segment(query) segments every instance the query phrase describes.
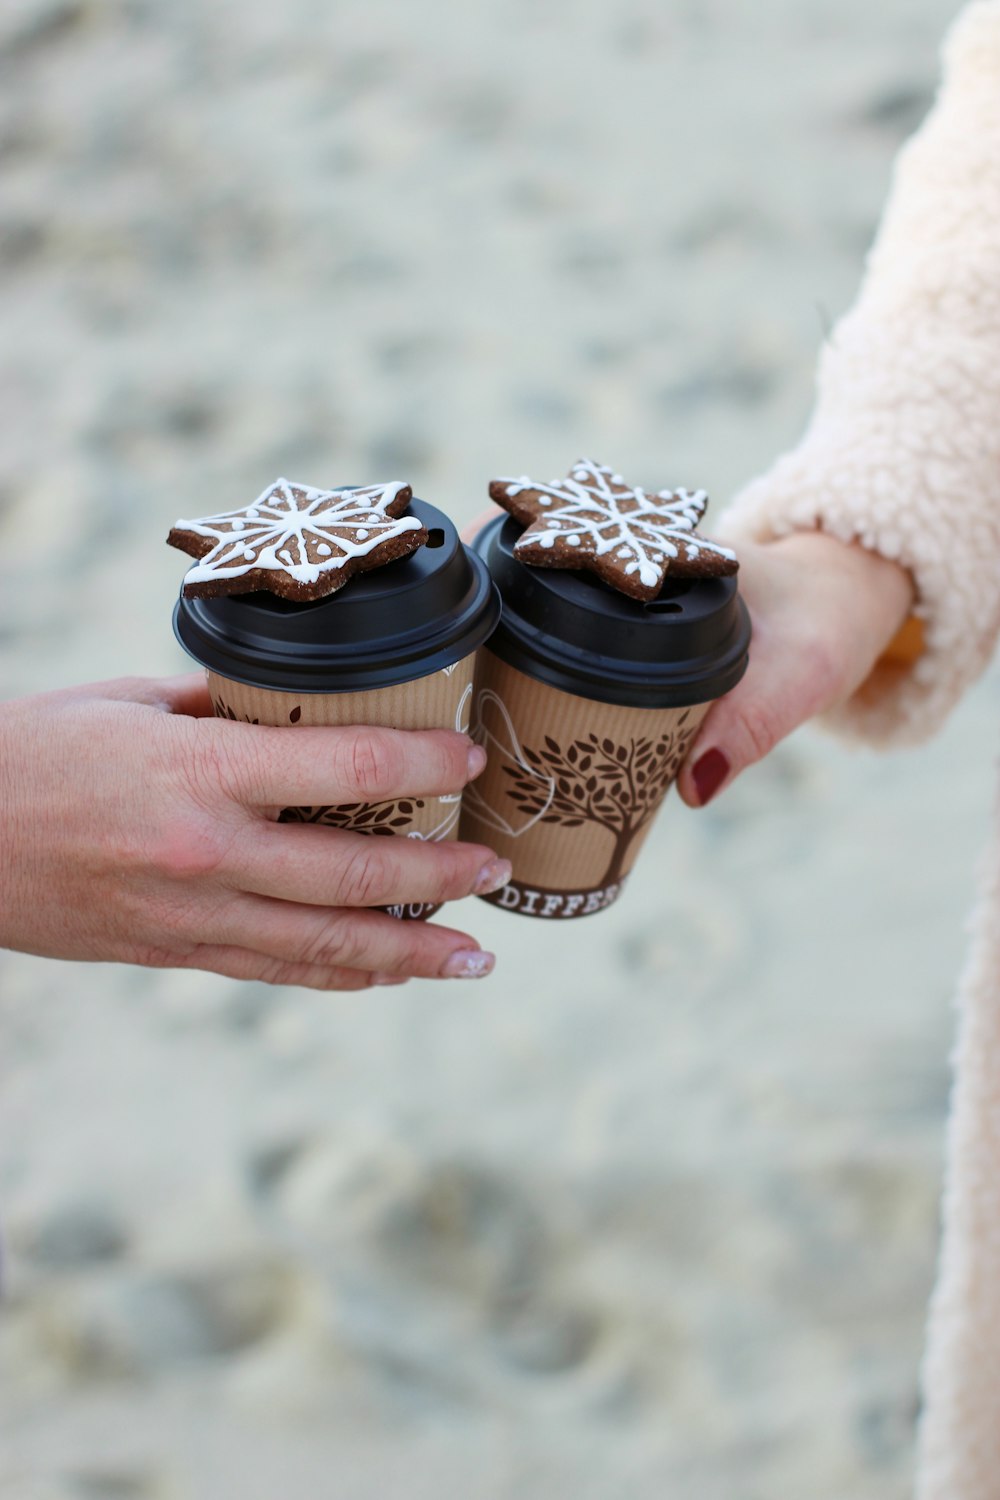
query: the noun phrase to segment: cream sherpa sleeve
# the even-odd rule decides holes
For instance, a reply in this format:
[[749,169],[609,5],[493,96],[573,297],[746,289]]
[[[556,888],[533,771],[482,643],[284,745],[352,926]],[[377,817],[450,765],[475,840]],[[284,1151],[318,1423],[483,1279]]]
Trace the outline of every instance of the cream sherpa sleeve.
[[854,540],[910,568],[916,583],[923,649],[886,660],[852,701],[829,717],[832,727],[878,742],[919,740],[934,730],[990,657],[1000,626],[1000,0],[981,0],[964,10],[946,44],[944,79],[935,109],[898,159],[893,187],[857,303],[835,329],[820,359],[815,413],[801,444],[737,497],[720,526],[729,536],[767,539],[817,526],[844,540]]

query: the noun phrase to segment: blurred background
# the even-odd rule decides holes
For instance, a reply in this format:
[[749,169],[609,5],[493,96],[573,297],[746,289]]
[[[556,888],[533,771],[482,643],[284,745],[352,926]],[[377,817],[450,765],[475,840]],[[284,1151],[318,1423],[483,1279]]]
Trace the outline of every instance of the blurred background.
[[[953,987],[993,777],[995,674],[928,748],[880,760],[802,733],[702,815],[668,803],[624,899],[611,912],[561,931],[468,901],[452,917],[500,954],[492,980],[326,997],[188,973],[158,973],[0,955],[0,1187],[8,1285],[0,1322],[0,1490],[16,1500],[341,1500],[468,1495],[480,1500],[900,1499],[909,1492],[923,1318],[934,1266]],[[707,486],[715,508],[796,438],[809,408],[815,349],[855,289],[898,145],[930,105],[952,0],[466,0],[239,0],[5,0],[0,15],[0,692],[184,667],[168,618],[185,563],[162,542],[174,518],[245,503],[279,473],[320,485],[401,478],[463,522],[479,511],[493,473],[561,474],[581,452],[621,468],[635,483]]]

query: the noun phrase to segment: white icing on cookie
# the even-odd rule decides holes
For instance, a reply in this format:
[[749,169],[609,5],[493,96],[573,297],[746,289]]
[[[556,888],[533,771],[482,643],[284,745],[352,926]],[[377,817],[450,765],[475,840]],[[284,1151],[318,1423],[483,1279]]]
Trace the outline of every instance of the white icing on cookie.
[[193,520],[178,520],[175,527],[212,540],[216,545],[187,571],[185,583],[199,583],[241,577],[253,570],[281,572],[302,585],[314,585],[323,573],[343,567],[348,560],[363,557],[382,544],[421,528],[421,523],[414,515],[392,516],[386,510],[407,486],[402,481],[353,489],[322,490],[280,478],[247,508]]
[[576,463],[569,478],[541,485],[526,477],[500,480],[511,499],[529,490],[545,510],[545,531],[535,531],[532,525],[514,545],[514,554],[536,545],[549,550],[562,538],[571,546],[583,545],[590,555],[600,557],[611,552],[624,562],[625,575],[636,574],[645,589],[660,588],[668,560],[694,561],[704,552],[736,563],[735,552],[694,534],[708,500],[705,490],[662,490],[651,496],[640,487],[629,488],[620,475],[587,459]]

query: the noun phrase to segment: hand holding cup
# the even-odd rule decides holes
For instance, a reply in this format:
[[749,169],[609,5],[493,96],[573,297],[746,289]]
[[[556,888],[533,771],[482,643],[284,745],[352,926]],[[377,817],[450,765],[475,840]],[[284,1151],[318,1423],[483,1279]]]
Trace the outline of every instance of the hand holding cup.
[[387,798],[458,795],[483,766],[484,756],[465,734],[444,730],[250,726],[215,717],[203,677],[129,679],[36,695],[0,705],[0,849],[0,945],[50,957],[208,970],[228,976],[325,990],[354,989],[419,977],[481,977],[494,962],[467,933],[422,922],[402,922],[369,907],[396,902],[442,902],[502,885],[508,870],[485,845],[370,837],[340,829],[291,826],[274,821],[280,808],[289,804],[369,802]]
[[487,898],[510,912],[553,921],[599,913],[617,900],[665,795],[676,776],[712,703],[733,689],[746,670],[750,623],[736,584],[736,554],[696,531],[708,496],[685,489],[645,492],[608,467],[580,459],[566,478],[541,485],[525,476],[493,481],[489,494],[510,515],[490,522],[473,542],[503,596],[501,624],[480,652],[474,688],[472,733],[490,751],[485,776],[464,796],[461,832],[490,839],[513,866],[509,886]]
[[818,531],[808,530],[762,544],[740,544],[742,590],[752,618],[755,643],[746,675],[734,689],[711,707],[678,779],[679,796],[691,807],[703,806],[731,785],[737,775],[769,754],[785,737],[813,717],[836,707],[867,688],[883,691],[890,675],[908,672],[920,648],[919,624],[912,617],[915,586],[904,567],[864,548]]

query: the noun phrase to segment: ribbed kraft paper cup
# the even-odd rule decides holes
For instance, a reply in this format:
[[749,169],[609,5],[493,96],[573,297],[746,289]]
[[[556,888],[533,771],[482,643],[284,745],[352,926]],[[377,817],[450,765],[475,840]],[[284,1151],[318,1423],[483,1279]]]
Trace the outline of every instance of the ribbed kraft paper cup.
[[[462,544],[448,517],[417,498],[410,508],[428,530],[428,543],[404,559],[355,577],[341,590],[321,600],[299,604],[261,593],[203,598],[181,595],[174,612],[174,630],[182,646],[207,669],[209,689],[217,716],[253,724],[280,726],[369,726],[402,729],[469,729],[476,651],[494,629],[500,614],[499,597],[484,563]],[[429,842],[456,837],[461,795],[443,797],[413,795],[383,802],[284,808],[280,819],[377,836],[395,835]],[[439,907],[419,903],[386,907],[394,916],[422,920]]]
[[463,796],[462,837],[487,843],[513,864],[514,876],[507,886],[483,899],[518,914],[552,920],[576,918],[602,911],[617,899],[658,810],[710,705],[702,704],[670,709],[639,709],[595,702],[557,690],[525,675],[486,649],[481,651],[473,704],[472,736],[488,750],[487,768]]
[[[401,686],[355,693],[297,694],[257,688],[207,672],[208,687],[216,716],[254,724],[345,726],[361,725],[409,730],[446,728],[469,732],[475,660],[474,654],[451,666]],[[374,803],[284,808],[278,821],[313,824],[371,835],[393,835],[434,842],[457,837],[461,795],[437,797],[410,797]],[[439,904],[423,903],[386,907],[392,915],[406,919],[425,919],[439,909]]]
[[505,888],[482,899],[518,914],[548,920],[574,919],[603,911],[618,898],[664,797],[678,774],[711,703],[735,686],[745,672],[750,634],[749,618],[733,577],[667,582],[655,601],[637,601],[576,570],[532,568],[520,562],[514,551],[521,529],[516,521],[503,517],[489,524],[474,542],[503,598],[501,622],[478,656],[470,732],[488,751],[487,770],[465,790],[459,837],[486,842],[511,861],[513,877]]

